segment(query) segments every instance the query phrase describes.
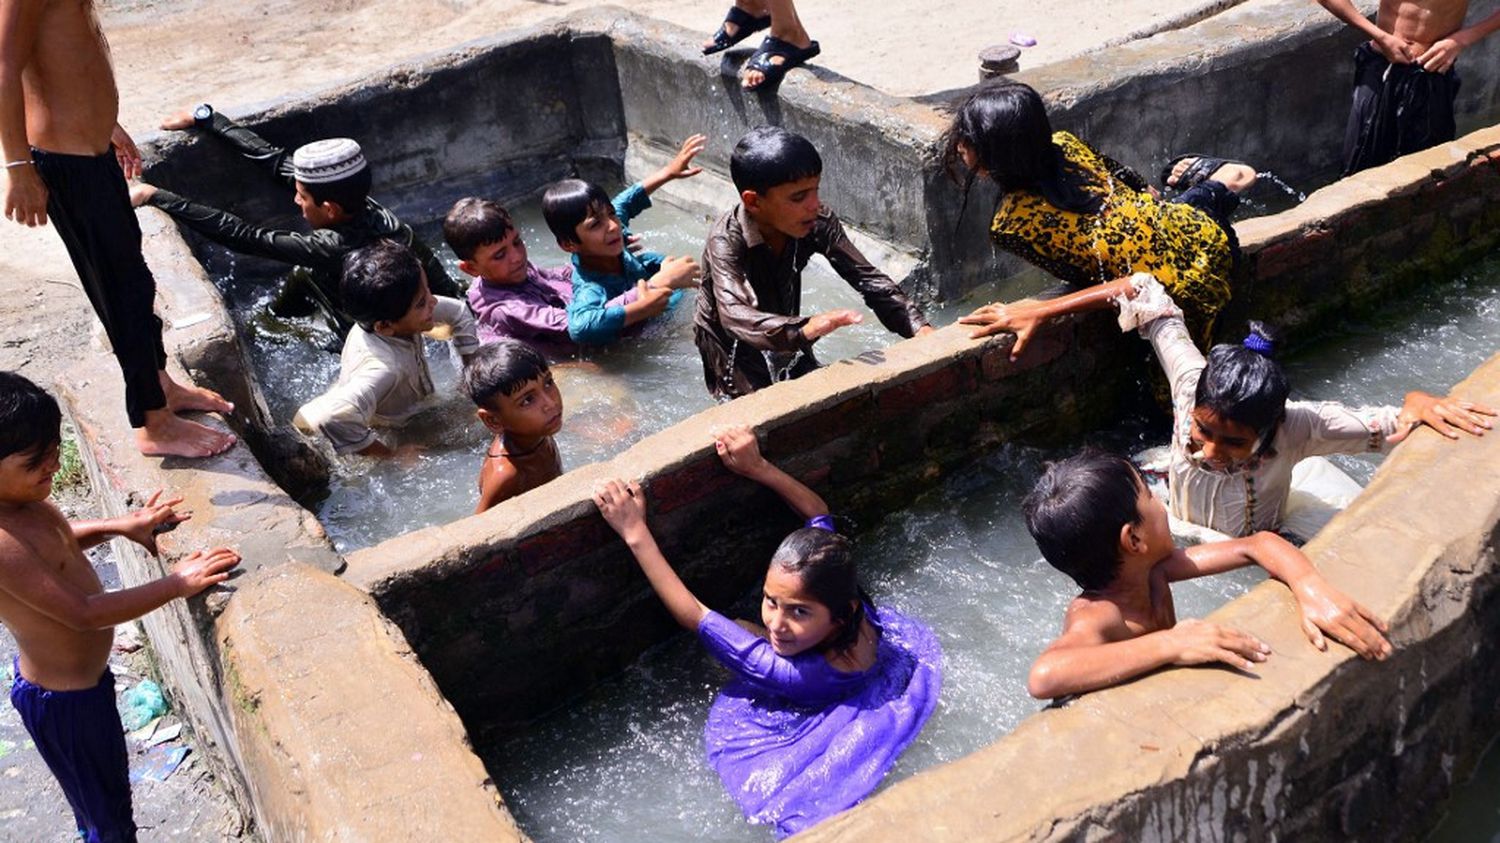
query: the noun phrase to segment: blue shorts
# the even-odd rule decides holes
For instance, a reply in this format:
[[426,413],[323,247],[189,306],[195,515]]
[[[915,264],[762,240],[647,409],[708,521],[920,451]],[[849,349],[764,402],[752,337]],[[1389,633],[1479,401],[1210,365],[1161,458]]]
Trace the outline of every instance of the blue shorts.
[[61,787],[73,812],[78,830],[89,843],[111,843],[136,840],[128,772],[128,755],[114,693],[114,676],[107,667],[94,688],[72,691],[52,691],[32,683],[20,675],[18,658],[13,662],[15,679],[9,696],[41,755]]

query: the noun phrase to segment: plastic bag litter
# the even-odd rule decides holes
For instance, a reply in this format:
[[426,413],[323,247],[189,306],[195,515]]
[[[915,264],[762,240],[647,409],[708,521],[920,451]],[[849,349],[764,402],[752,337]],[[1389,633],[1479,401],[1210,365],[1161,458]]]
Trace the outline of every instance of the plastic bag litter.
[[127,731],[133,731],[141,728],[154,719],[161,716],[167,712],[167,705],[160,686],[152,680],[147,679],[142,681],[128,690],[123,697],[121,717],[122,723]]

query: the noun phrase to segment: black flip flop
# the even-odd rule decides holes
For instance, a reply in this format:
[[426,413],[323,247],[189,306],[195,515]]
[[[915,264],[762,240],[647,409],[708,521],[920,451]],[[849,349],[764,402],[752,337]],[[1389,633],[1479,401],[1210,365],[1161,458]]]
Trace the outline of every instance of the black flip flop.
[[[1227,164],[1244,164],[1244,162],[1231,159],[1220,158],[1200,153],[1189,153],[1176,156],[1167,163],[1160,173],[1160,181],[1164,188],[1185,191],[1208,179],[1221,167]],[[1197,159],[1180,175],[1176,184],[1169,184],[1168,181],[1176,165],[1186,159]]]
[[703,48],[702,53],[706,56],[723,51],[739,43],[752,34],[765,29],[771,25],[771,19],[769,15],[758,17],[753,16],[736,6],[731,6],[725,18],[725,23],[733,24],[738,28],[733,35],[728,34],[722,24],[713,36],[713,42],[711,46]]
[[[755,70],[763,73],[763,82],[745,90],[759,90],[778,86],[788,71],[802,66],[809,60],[820,54],[820,44],[813,40],[807,48],[800,48],[768,34],[756,51],[745,64],[742,70]],[[772,62],[771,58],[778,56],[784,58],[781,63]]]

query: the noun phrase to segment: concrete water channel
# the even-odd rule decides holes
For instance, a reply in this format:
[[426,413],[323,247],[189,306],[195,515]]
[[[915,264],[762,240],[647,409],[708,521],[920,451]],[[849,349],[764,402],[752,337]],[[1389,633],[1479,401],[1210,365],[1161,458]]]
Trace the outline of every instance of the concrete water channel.
[[[708,602],[726,607],[747,591],[786,525],[765,495],[726,474],[706,444],[713,425],[751,423],[769,454],[866,525],[909,505],[913,495],[1007,443],[1061,447],[1134,411],[1145,356],[1104,317],[1059,323],[1019,365],[1008,362],[1009,338],[973,343],[960,328],[866,352],[807,377],[698,414],[483,515],[421,529],[341,556],[297,498],[308,499],[326,478],[326,461],[271,411],[234,321],[191,247],[160,214],[142,214],[177,363],[237,401],[236,428],[250,445],[195,471],[136,459],[101,407],[112,406],[99,362],[83,360],[64,388],[107,511],[165,480],[185,492],[197,514],[172,547],[239,543],[248,563],[232,588],[151,618],[147,625],[178,699],[267,837],[494,839],[522,836],[469,741],[490,749],[537,716],[619,672],[672,628],[588,498],[600,476],[644,477],[662,545]],[[1396,808],[1392,794],[1415,787],[1439,797],[1495,724],[1495,599],[1500,450],[1493,437],[1458,448],[1419,435],[1387,462],[1363,497],[1308,548],[1335,581],[1395,620],[1400,656],[1376,672],[1341,655],[1288,657],[1250,690],[1217,673],[1174,671],[1027,718],[1013,733],[973,754],[915,775],[808,836],[1045,837],[1084,833],[1171,837],[1230,828],[1251,839],[1337,833],[1396,839],[1432,821]],[[703,162],[721,174],[732,138],[763,121],[807,134],[825,154],[824,194],[878,260],[917,294],[950,301],[1015,269],[988,246],[981,212],[958,218],[959,197],[931,155],[946,118],[933,104],[890,97],[844,79],[796,79],[775,98],[746,96],[696,57],[695,34],[613,13],[577,17],[562,26],[470,44],[356,84],[236,115],[277,141],[346,134],[365,139],[383,198],[409,220],[435,219],[458,194],[520,201],[569,171],[616,183],[659,162],[677,139],[699,130],[716,139]],[[1278,15],[1258,5],[1082,62],[1043,67],[1028,80],[1053,96],[1058,122],[1147,173],[1175,150],[1224,147],[1298,182],[1326,170],[1339,133],[1342,75],[1309,72],[1351,39],[1288,2]],[[1225,326],[1267,316],[1304,341],[1343,316],[1455,273],[1494,248],[1500,227],[1500,131],[1490,129],[1321,190],[1296,209],[1240,225],[1246,256]],[[255,219],[285,210],[252,169],[226,166],[211,145],[177,137],[159,142],[150,179],[194,195],[236,197],[232,209]],[[1282,593],[1259,587],[1221,611],[1293,654],[1301,643]],[[1403,496],[1462,479],[1466,490],[1437,517],[1411,517]],[[700,212],[728,206],[722,178],[691,181],[666,200]],[[1492,360],[1462,386],[1476,399],[1500,403],[1500,364]],[[1469,128],[1494,122],[1492,82],[1464,92],[1482,107],[1466,117]],[[1054,767],[1064,757],[1087,769],[1060,783],[1014,773]],[[121,563],[127,584],[156,574],[161,563],[132,555]],[[1007,297],[1035,288],[1025,277],[997,289]],[[1265,90],[1281,92],[1274,114],[1265,109]],[[1259,20],[1262,38],[1242,37]]]

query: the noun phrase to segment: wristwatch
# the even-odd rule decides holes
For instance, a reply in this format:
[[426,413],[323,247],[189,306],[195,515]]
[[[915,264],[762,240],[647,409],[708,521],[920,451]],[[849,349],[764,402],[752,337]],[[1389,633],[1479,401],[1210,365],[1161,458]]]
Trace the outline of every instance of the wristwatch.
[[205,102],[200,104],[194,108],[192,115],[195,126],[199,128],[207,128],[210,124],[215,112],[212,106]]

